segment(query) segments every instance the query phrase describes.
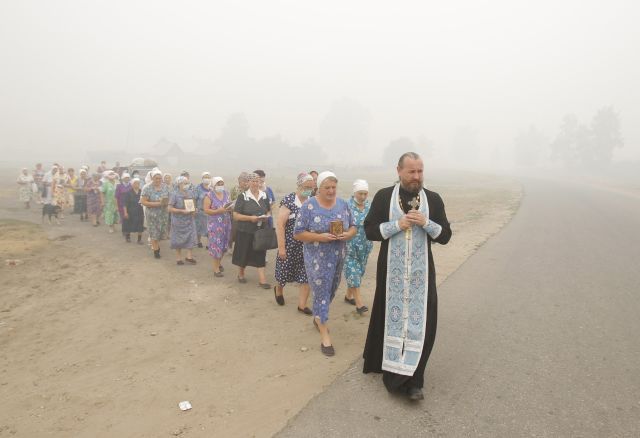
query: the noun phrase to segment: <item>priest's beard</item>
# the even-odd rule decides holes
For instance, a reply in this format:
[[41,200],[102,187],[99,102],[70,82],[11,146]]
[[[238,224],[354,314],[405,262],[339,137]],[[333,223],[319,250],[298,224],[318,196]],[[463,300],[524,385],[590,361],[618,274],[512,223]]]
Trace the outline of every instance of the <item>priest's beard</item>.
[[408,192],[412,194],[416,194],[419,193],[423,186],[423,180],[421,179],[419,180],[409,180],[407,181],[401,180],[401,187]]

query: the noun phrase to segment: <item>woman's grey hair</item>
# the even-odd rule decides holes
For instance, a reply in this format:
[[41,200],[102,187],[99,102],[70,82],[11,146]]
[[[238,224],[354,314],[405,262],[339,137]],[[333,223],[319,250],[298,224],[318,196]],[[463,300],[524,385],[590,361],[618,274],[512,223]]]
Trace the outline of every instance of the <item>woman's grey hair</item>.
[[398,166],[399,168],[403,168],[405,158],[409,158],[414,160],[421,159],[420,155],[414,152],[407,152],[403,154],[399,158],[398,162]]

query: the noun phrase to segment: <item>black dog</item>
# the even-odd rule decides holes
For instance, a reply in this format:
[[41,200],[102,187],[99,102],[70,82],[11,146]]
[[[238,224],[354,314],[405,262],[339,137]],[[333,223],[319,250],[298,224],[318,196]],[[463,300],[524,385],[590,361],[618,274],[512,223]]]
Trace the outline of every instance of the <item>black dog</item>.
[[44,204],[42,211],[42,223],[46,222],[45,221],[45,216],[48,216],[49,221],[50,225],[52,222],[51,220],[54,216],[56,224],[60,225],[59,216],[60,210],[61,212],[61,207],[57,205],[48,204]]

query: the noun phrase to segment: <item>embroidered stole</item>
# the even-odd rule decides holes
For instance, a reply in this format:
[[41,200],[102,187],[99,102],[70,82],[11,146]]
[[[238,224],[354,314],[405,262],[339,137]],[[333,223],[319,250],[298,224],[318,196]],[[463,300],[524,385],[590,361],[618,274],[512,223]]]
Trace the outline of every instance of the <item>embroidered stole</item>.
[[[387,265],[384,346],[382,369],[399,375],[413,376],[421,356],[424,343],[427,313],[428,275],[428,241],[427,232],[419,226],[413,225],[410,232],[401,231],[389,238]],[[400,219],[404,214],[400,206],[399,188],[400,184],[396,184],[392,194],[389,215],[390,222]],[[429,213],[426,195],[422,190],[420,206],[418,210],[428,218]]]

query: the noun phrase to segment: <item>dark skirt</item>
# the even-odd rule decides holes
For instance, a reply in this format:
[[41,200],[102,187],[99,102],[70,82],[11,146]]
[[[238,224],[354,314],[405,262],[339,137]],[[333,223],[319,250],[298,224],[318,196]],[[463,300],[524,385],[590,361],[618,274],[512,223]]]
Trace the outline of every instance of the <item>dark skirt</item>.
[[122,232],[126,234],[129,233],[142,233],[144,230],[144,215],[142,206],[138,205],[137,207],[132,208],[130,207],[128,208],[129,218],[127,219],[122,218]]
[[253,249],[253,233],[248,233],[238,230],[237,229],[235,240],[232,259],[232,263],[237,266],[242,267],[250,266],[253,267],[265,267],[266,261],[266,251],[257,251]]
[[83,214],[87,213],[87,198],[86,194],[81,195],[75,194],[74,195],[74,208],[73,213],[76,214]]

